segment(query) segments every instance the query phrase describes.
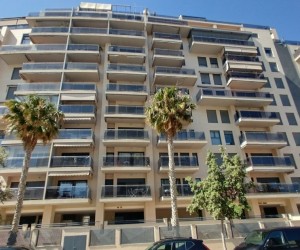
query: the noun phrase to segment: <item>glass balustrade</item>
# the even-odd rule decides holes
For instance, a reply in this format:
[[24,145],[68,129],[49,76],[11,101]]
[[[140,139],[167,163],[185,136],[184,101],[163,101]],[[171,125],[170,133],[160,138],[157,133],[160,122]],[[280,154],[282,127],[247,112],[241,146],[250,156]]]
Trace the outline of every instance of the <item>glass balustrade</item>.
[[106,90],[109,91],[114,91],[119,92],[117,91],[124,92],[146,92],[146,86],[142,85],[135,85],[119,84],[115,84],[109,83],[111,84],[107,84],[107,86]]
[[139,156],[104,156],[103,159],[103,166],[106,167],[115,167],[113,166],[120,167],[149,167],[150,165],[150,159],[149,157]]
[[93,133],[92,129],[60,129],[59,132],[57,139],[92,139],[93,137]]
[[111,106],[107,106],[106,109],[105,113],[108,114],[123,114],[140,115],[144,115],[144,107],[142,106],[115,106],[109,105]]
[[4,106],[0,106],[0,115],[4,115],[8,112],[8,108]]
[[[173,140],[183,141],[201,141],[205,140],[205,133],[203,132],[185,131],[181,132],[177,132]],[[167,138],[165,134],[162,134],[157,138],[161,141],[165,140],[166,142]]]
[[59,167],[92,167],[92,158],[89,156],[54,156],[51,158],[50,167],[54,168]]
[[248,193],[299,193],[300,191],[300,184],[298,183],[290,184],[272,183],[263,183],[259,184],[255,184],[255,186],[249,190],[248,189]]
[[158,48],[154,49],[154,55],[161,55],[172,56],[183,57],[183,52],[180,50],[176,50],[160,49],[156,49]]
[[104,139],[108,140],[112,140],[129,139],[134,139],[141,140],[149,139],[149,136],[148,131],[142,130],[143,129],[138,130],[134,129],[127,129],[129,130],[123,129],[116,130],[114,129],[109,129],[111,130],[106,130],[104,135]]
[[239,120],[240,118],[249,119],[280,119],[279,116],[280,115],[276,112],[272,112],[254,111],[237,111],[235,115],[235,121]]
[[107,186],[102,186],[101,195],[102,198],[118,198],[123,197],[121,198],[140,197],[151,197],[151,193],[150,186],[148,185],[114,185],[116,186],[110,185],[105,185]]
[[74,34],[107,34],[108,29],[106,28],[98,28],[82,27],[74,27],[72,28],[71,29],[71,33]]
[[17,90],[15,91],[59,91],[60,89],[60,84],[58,83],[21,83],[17,85]]
[[108,66],[108,70],[115,71],[124,71],[141,72],[145,72],[145,68],[144,66],[134,65],[118,64],[109,64]]
[[76,199],[81,198],[85,199],[90,198],[90,190],[88,186],[77,186],[79,187],[73,186],[53,186],[51,187],[47,187],[46,190],[46,199]]
[[37,33],[67,33],[69,32],[69,28],[67,27],[33,27],[31,30],[31,32],[32,34]]
[[230,39],[224,38],[209,37],[201,36],[192,36],[191,41],[194,42],[206,42],[210,43],[225,44],[235,45],[248,46],[255,46],[254,42],[245,40]]
[[36,12],[32,12],[27,15],[30,17],[66,17],[71,16],[72,13],[71,10],[69,11],[46,11]]
[[145,49],[143,48],[132,47],[122,46],[109,46],[109,51],[114,52],[136,53],[145,53]]
[[246,163],[248,166],[259,167],[294,167],[294,165],[290,157],[284,157],[266,156],[251,156],[246,162]]
[[163,23],[167,24],[180,25],[188,25],[188,22],[187,21],[172,19],[161,18],[155,17],[148,17],[148,22]]
[[[41,200],[43,199],[44,191],[44,187],[26,187],[24,194],[24,198],[22,198],[26,201],[27,200]],[[16,199],[17,201],[18,188],[10,188],[10,190],[13,196],[11,200],[15,201]]]
[[[192,196],[193,194],[189,185],[187,184],[177,184],[176,186],[177,196]],[[170,185],[162,185],[160,189],[160,197],[169,197],[171,196],[171,192]]]
[[250,142],[252,141],[261,143],[270,142],[278,142],[285,143],[287,142],[283,133],[279,133],[261,132],[243,132],[241,136],[240,137],[240,142],[242,143],[247,141]]
[[158,73],[168,74],[181,75],[196,75],[195,70],[193,69],[176,68],[170,67],[163,67],[159,66],[155,68],[155,74]]
[[96,84],[92,83],[68,83],[64,82],[63,84],[62,82],[62,90],[80,90],[87,91],[87,90],[91,91],[95,91],[96,89]]
[[95,106],[93,105],[62,105],[58,108],[64,113],[90,113],[94,114],[95,112]]
[[131,30],[115,29],[109,29],[109,34],[112,35],[130,36],[138,36],[140,37],[145,36],[144,32],[142,31],[135,30]]
[[[20,168],[20,170],[23,166],[24,157],[8,157],[5,162],[4,166],[1,166],[0,168],[4,168],[11,169]],[[49,157],[31,157],[30,161],[29,162],[29,167],[32,168],[48,167]]]
[[243,72],[237,72],[231,71],[226,74],[226,77],[227,81],[231,78],[241,78],[254,79],[258,79],[262,80],[266,79],[263,74],[259,73]]
[[179,34],[175,34],[163,33],[154,32],[153,34],[153,38],[167,39],[170,40],[180,40],[181,42],[181,36]]
[[73,17],[82,17],[97,18],[107,18],[108,16],[108,14],[106,13],[89,12],[78,11],[74,11],[73,13]]
[[73,63],[70,62],[65,64],[61,63],[24,63],[22,69],[23,70],[61,70],[64,68],[68,70],[98,70],[98,64],[96,63]]
[[[199,166],[198,159],[196,156],[174,156],[174,161],[175,167],[197,167]],[[158,166],[161,167],[168,167],[169,165],[169,157],[167,156],[160,156],[160,158],[158,162]]]

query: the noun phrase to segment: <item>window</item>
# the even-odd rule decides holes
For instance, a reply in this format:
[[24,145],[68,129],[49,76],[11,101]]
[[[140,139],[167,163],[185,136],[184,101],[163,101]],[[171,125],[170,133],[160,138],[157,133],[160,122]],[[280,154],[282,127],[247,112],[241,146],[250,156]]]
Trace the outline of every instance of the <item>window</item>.
[[281,101],[283,106],[291,106],[289,99],[287,95],[280,95]]
[[220,145],[222,144],[221,140],[220,133],[219,131],[215,131],[214,130],[210,131],[210,133],[211,141],[212,145]]
[[22,38],[21,44],[30,44],[31,40],[30,42],[30,38],[28,34],[24,34]]
[[291,179],[292,183],[296,183],[300,184],[300,177],[291,177]]
[[266,77],[264,78],[268,81],[267,82],[264,86],[264,88],[271,88],[270,82],[268,77]]
[[212,68],[218,68],[219,66],[218,67],[218,62],[217,58],[210,58],[210,64]]
[[218,123],[217,115],[215,110],[207,110],[207,113],[208,123]]
[[14,80],[21,79],[19,72],[21,69],[22,68],[14,68],[12,73],[11,80]]
[[232,131],[224,131],[224,134],[226,145],[232,145],[236,144],[234,142],[233,134]]
[[287,147],[288,146],[290,145],[286,132],[281,132],[281,134],[283,138],[287,143]]
[[8,86],[7,94],[6,96],[6,100],[16,99],[15,98],[14,92],[17,90],[17,86]]
[[292,133],[293,135],[296,146],[300,146],[300,133],[298,132],[294,132]]
[[280,78],[274,78],[276,85],[278,89],[284,89],[284,85],[282,79]]
[[271,48],[264,48],[265,53],[267,57],[273,57],[273,54]]
[[221,74],[213,74],[214,85],[222,85],[222,83]]
[[198,62],[199,66],[203,67],[207,67],[207,62],[206,57],[198,57]]
[[287,118],[289,125],[297,125],[297,123],[294,113],[286,113]]
[[277,64],[273,62],[269,62],[269,65],[272,72],[279,72],[279,70]]
[[284,154],[283,153],[284,157],[289,157],[291,165],[294,166],[295,166],[296,170],[297,168],[296,164],[293,154]]
[[207,73],[200,73],[201,79],[201,83],[204,84],[211,84],[209,74]]
[[220,110],[220,114],[222,123],[230,123],[230,120],[229,115],[227,110]]
[[274,94],[270,94],[270,97],[274,98],[273,99],[272,103],[269,104],[272,106],[277,106],[276,100]]

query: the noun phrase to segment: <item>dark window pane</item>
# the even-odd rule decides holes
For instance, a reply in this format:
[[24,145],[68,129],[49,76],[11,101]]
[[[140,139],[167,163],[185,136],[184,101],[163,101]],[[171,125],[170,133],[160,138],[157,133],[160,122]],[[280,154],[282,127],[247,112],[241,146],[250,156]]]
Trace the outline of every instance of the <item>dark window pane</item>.
[[207,110],[207,113],[208,123],[218,123],[216,111],[214,110]]
[[212,145],[220,145],[222,144],[220,136],[220,132],[218,131],[210,131],[210,133],[211,141]]
[[21,79],[19,72],[21,69],[22,68],[14,68],[12,73],[11,80],[14,80]]
[[274,78],[277,88],[282,89],[284,89],[284,85],[282,79],[280,78]]
[[221,119],[222,123],[230,123],[230,120],[229,115],[227,110],[220,110]]
[[213,74],[214,85],[222,85],[222,83],[221,74]]
[[15,98],[14,92],[17,90],[17,86],[8,86],[7,94],[6,96],[6,100],[10,100]]
[[289,99],[287,95],[280,95],[281,101],[283,106],[291,106]]
[[287,119],[289,123],[289,125],[297,125],[296,117],[295,117],[294,113],[286,113]]
[[201,78],[201,83],[204,84],[211,84],[209,74],[207,73],[202,73],[200,74]]
[[279,72],[279,70],[277,64],[273,62],[269,62],[269,65],[272,72]]
[[234,142],[233,134],[232,131],[224,131],[224,134],[226,145],[232,145],[236,144]]
[[296,146],[300,146],[300,133],[298,132],[294,132],[292,133],[293,135]]
[[217,58],[210,58],[210,64],[212,68],[218,68],[219,66],[218,67],[218,62]]
[[199,66],[203,67],[207,67],[207,62],[206,57],[198,57],[198,62]]

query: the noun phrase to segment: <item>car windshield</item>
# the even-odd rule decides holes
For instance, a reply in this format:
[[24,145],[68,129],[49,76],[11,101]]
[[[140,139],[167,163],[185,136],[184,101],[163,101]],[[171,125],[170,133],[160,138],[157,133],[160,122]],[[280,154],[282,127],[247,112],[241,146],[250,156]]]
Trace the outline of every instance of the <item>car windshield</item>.
[[267,234],[267,232],[261,231],[254,231],[252,232],[245,238],[245,242],[248,246],[250,244],[257,245],[261,245],[263,242]]
[[156,247],[159,243],[160,242],[156,242],[152,244],[152,245],[147,248],[146,249],[146,250],[150,250],[155,249],[155,245]]

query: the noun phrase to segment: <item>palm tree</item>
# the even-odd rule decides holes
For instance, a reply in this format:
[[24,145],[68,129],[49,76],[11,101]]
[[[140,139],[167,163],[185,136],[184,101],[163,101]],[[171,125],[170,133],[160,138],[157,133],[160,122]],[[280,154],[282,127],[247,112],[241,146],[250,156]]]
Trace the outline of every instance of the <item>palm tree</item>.
[[24,101],[16,100],[10,100],[5,104],[8,108],[8,112],[4,117],[4,119],[7,124],[7,133],[15,133],[16,135],[22,142],[25,153],[22,170],[19,182],[15,212],[12,223],[12,226],[8,238],[7,245],[15,245],[18,231],[18,227],[20,220],[23,201],[26,186],[26,182],[31,155],[38,141],[41,141],[44,145],[48,143],[57,136],[60,124],[64,116],[62,112],[58,111],[53,104],[38,96],[34,95],[29,95]]
[[177,194],[174,163],[174,153],[173,140],[177,132],[181,130],[183,126],[183,122],[188,124],[192,122],[192,110],[195,109],[195,105],[190,100],[189,96],[181,94],[177,88],[173,87],[166,87],[159,90],[150,101],[150,105],[146,108],[145,112],[147,121],[151,127],[155,129],[158,133],[166,135],[167,139],[168,147],[169,169],[169,181],[170,185],[171,205],[171,223],[174,236],[179,236],[179,227],[177,205]]

